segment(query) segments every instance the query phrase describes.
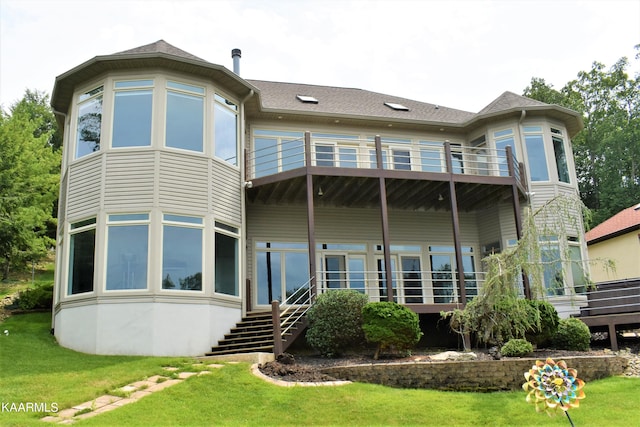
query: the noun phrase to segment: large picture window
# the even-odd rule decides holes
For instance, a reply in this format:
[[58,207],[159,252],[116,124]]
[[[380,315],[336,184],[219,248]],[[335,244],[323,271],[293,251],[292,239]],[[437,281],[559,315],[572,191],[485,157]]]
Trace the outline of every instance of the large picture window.
[[199,152],[203,152],[204,104],[204,88],[186,84],[169,81],[167,85],[166,128],[165,145],[169,147]]
[[87,220],[71,224],[69,251],[68,286],[68,294],[71,295],[89,292],[93,292],[94,286],[95,243],[96,219],[92,218]]
[[108,215],[106,285],[106,290],[146,289],[147,285],[149,225],[149,214],[124,214],[122,215]]
[[133,81],[119,81],[115,83],[112,147],[117,148],[123,147],[144,146],[151,146],[152,112],[153,93],[152,90],[153,80],[135,80]]
[[233,165],[238,165],[238,160],[237,152],[238,134],[237,123],[238,105],[217,94],[215,96],[214,118],[215,138],[215,156]]
[[203,218],[164,214],[163,229],[162,272],[162,289],[190,291],[202,291],[203,231]]
[[79,158],[100,150],[101,129],[102,121],[103,85],[79,95],[77,127],[76,128],[76,136],[75,159]]
[[216,230],[215,235],[215,292],[228,295],[239,296],[239,272],[238,235],[238,229],[218,222],[215,223]]

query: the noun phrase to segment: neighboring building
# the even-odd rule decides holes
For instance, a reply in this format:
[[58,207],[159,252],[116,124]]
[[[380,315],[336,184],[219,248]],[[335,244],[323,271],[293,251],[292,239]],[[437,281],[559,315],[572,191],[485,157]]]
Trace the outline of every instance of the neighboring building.
[[[436,325],[441,311],[458,307],[476,294],[483,281],[482,256],[515,244],[521,231],[521,210],[539,207],[558,194],[577,195],[577,185],[570,139],[584,127],[579,113],[505,92],[478,114],[358,89],[247,80],[219,65],[202,60],[162,41],[130,50],[94,58],[57,77],[51,100],[64,132],[53,325],[59,344],[88,353],[111,354],[192,355],[204,354],[247,313],[270,309],[271,300],[281,300],[309,282],[319,290],[350,287],[366,293],[372,301],[392,298],[420,313],[423,325]],[[558,257],[549,257],[545,273],[550,299],[564,317],[579,310],[573,288],[584,286],[582,274],[574,275],[569,263],[587,259],[583,233],[579,226],[564,243],[550,235],[544,246]],[[572,260],[558,259],[567,247]]]
[[605,268],[606,263],[598,263],[591,266],[591,280],[597,283],[616,280],[622,280],[640,278],[640,204],[623,210],[586,233],[586,239],[588,247],[588,259],[593,260],[612,260],[615,264],[615,269]]

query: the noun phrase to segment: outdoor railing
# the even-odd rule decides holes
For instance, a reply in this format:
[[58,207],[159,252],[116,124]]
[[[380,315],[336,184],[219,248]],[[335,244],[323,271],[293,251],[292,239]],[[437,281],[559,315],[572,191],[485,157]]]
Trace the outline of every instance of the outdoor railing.
[[[393,300],[402,304],[448,304],[461,303],[457,279],[457,274],[449,271],[394,271],[392,274]],[[331,271],[329,272],[319,272],[317,277],[318,294],[335,290],[352,289],[365,294],[369,297],[369,301],[386,301],[388,293],[384,272],[372,271]],[[482,286],[485,273],[481,272],[465,273],[465,292],[468,300],[477,295]]]
[[[310,155],[306,157],[307,145],[304,138],[273,136],[261,134],[254,142],[254,151],[247,152],[247,180],[280,173],[307,166],[308,158],[311,162],[310,166],[364,169],[376,169],[378,152],[375,139],[313,137],[309,136],[308,150]],[[478,147],[465,146],[448,142],[435,142],[388,139],[382,137],[380,145],[380,153],[383,169],[405,171],[461,174],[467,175],[504,177],[513,175],[519,183],[522,179],[518,162],[511,149],[495,149],[482,146]],[[449,172],[447,157],[451,159]],[[258,138],[262,143],[257,143]]]
[[583,293],[587,296],[588,306],[581,309],[581,314],[589,316],[608,314],[618,314],[636,312],[640,312],[640,279],[626,280],[613,282],[597,283],[596,288]]

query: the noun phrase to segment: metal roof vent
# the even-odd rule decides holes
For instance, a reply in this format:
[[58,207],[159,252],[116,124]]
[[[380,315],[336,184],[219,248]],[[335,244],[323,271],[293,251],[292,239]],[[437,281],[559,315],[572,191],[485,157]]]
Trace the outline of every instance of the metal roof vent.
[[241,50],[237,48],[233,48],[235,49],[232,49],[231,53],[233,60],[233,72],[238,75],[240,75],[240,66]]

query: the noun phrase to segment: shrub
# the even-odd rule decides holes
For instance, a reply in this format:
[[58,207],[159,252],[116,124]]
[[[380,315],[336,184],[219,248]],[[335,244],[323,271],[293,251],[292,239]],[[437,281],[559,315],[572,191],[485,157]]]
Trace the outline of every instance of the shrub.
[[535,318],[539,315],[539,327],[527,333],[526,336],[527,340],[537,345],[542,345],[549,342],[557,332],[560,319],[554,306],[550,303],[546,301],[534,300],[523,300],[530,306],[532,321],[533,324],[537,323]]
[[576,351],[588,351],[590,343],[590,333],[589,329],[585,323],[579,319],[573,318],[566,319],[561,319],[559,323],[558,329],[552,340],[552,343],[555,348],[560,349]]
[[363,320],[363,328],[366,340],[378,345],[373,359],[377,359],[381,351],[388,349],[394,349],[398,351],[407,351],[414,347],[423,335],[419,326],[419,319],[416,313],[405,307],[394,302],[373,302],[365,305],[362,310]]
[[533,351],[533,347],[531,343],[524,339],[511,339],[501,348],[501,352],[502,356],[511,357],[522,357],[529,354]]
[[362,344],[364,340],[364,334],[362,328],[362,310],[368,300],[367,296],[354,290],[334,290],[320,295],[308,314],[309,326],[306,336],[306,341],[324,357],[336,357],[352,346]]
[[16,302],[17,306],[22,310],[45,309],[51,308],[53,304],[53,284],[49,284],[30,289],[20,292]]

